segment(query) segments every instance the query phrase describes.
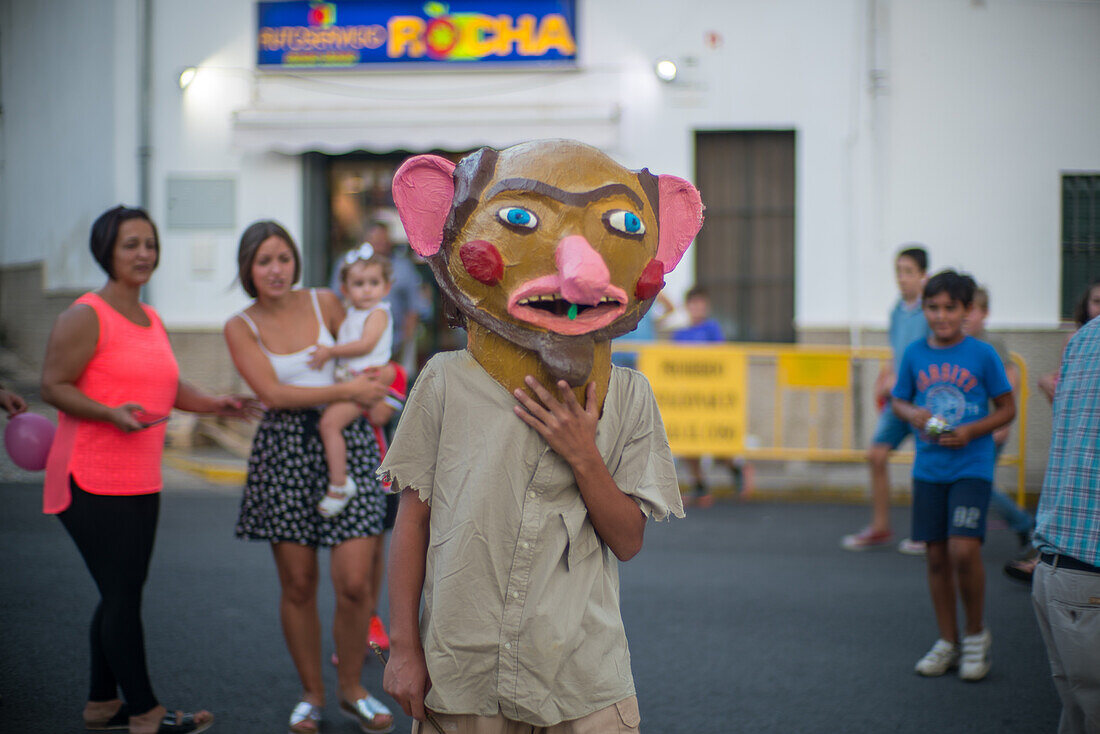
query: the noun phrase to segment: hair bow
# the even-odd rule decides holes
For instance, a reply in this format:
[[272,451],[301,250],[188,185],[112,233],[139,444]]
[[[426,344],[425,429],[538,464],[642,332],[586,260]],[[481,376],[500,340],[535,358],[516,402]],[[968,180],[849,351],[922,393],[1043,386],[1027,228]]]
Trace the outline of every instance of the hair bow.
[[344,257],[344,263],[350,266],[356,262],[369,260],[374,254],[374,248],[369,242],[365,242],[358,247],[346,253]]

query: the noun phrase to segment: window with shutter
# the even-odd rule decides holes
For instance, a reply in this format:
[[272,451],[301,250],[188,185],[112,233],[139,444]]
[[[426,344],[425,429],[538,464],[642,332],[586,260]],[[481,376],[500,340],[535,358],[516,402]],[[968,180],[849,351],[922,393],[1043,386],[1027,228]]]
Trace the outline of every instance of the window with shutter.
[[1063,319],[1072,320],[1074,307],[1090,283],[1100,277],[1100,173],[1081,174],[1075,173],[1062,175],[1062,270],[1061,315]]

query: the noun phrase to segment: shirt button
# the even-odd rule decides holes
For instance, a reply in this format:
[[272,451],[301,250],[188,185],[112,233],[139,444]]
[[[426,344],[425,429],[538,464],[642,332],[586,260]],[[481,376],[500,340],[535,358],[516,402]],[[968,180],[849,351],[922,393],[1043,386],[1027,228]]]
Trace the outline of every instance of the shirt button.
[[530,544],[525,541],[521,543],[521,548],[526,550],[530,548]]
[[506,648],[504,649],[510,650],[511,648],[511,644],[510,642],[506,642],[504,646]]
[[519,594],[518,591],[513,591],[512,594],[511,594],[514,599],[518,599],[519,598]]
[[535,497],[535,492],[533,491],[529,491],[527,494],[528,498],[530,499],[534,499]]

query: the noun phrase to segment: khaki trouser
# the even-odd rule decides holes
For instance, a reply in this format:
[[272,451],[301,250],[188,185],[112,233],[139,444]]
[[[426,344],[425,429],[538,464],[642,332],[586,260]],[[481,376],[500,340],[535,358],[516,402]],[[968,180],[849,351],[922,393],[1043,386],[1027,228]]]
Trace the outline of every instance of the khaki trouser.
[[1040,561],[1034,571],[1032,597],[1041,632],[1047,649],[1055,686],[1063,704],[1059,734],[1100,734],[1100,653],[1100,574],[1054,567]]
[[412,734],[638,734],[640,721],[637,698],[632,696],[617,703],[578,719],[567,721],[548,727],[539,727],[509,720],[499,713],[492,717],[472,715],[451,715],[432,712],[445,731],[437,733],[431,724],[413,721]]

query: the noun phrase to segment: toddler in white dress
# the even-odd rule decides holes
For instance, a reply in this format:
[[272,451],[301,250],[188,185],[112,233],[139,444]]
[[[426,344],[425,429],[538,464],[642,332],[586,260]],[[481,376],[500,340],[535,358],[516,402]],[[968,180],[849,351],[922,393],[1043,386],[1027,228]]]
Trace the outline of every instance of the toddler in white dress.
[[[341,290],[348,304],[348,312],[339,329],[335,346],[316,345],[309,364],[317,369],[330,359],[337,359],[336,376],[338,380],[346,380],[370,368],[383,366],[391,360],[393,327],[389,303],[382,302],[392,287],[392,266],[388,258],[375,252],[368,242],[348,253],[340,269]],[[358,490],[356,483],[347,473],[346,443],[343,437],[343,430],[362,415],[362,408],[351,400],[329,404],[322,414],[319,428],[329,469],[329,490],[318,506],[319,513],[329,518],[340,514]]]

